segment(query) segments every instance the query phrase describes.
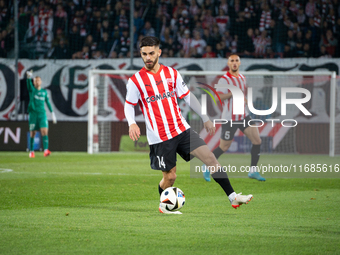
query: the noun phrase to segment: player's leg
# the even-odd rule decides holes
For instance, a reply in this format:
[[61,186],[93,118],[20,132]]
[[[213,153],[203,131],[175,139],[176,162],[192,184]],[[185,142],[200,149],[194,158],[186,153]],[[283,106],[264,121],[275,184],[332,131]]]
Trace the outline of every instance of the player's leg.
[[203,140],[195,131],[190,129],[185,131],[183,135],[179,145],[178,144],[177,152],[184,160],[189,161],[193,156],[199,159],[211,169],[212,175],[215,181],[220,185],[227,195],[233,207],[236,208],[243,203],[247,203],[252,199],[252,195],[243,196],[243,195],[235,193],[231,185],[228,177],[226,172],[222,171],[221,166],[214,155],[210,150]]
[[42,138],[43,144],[44,156],[46,157],[50,155],[51,153],[49,149],[48,150],[49,145],[48,130],[48,128],[41,128],[40,130]]
[[30,144],[29,148],[30,146],[29,151],[30,149],[29,156],[31,158],[35,158],[34,147],[34,140],[36,133],[35,129],[34,131],[30,131]]
[[[217,159],[226,151],[229,149],[233,140],[235,132],[236,132],[237,128],[235,125],[231,127],[229,123],[222,125],[222,129],[220,139],[220,143],[218,147],[213,151],[213,153]],[[203,165],[202,168],[203,176],[205,180],[209,182],[210,180],[210,174],[206,167],[206,165]]]
[[257,127],[247,126],[243,131],[244,134],[248,137],[252,144],[251,153],[251,166],[249,174],[248,172],[248,177],[254,179],[261,181],[265,181],[265,178],[261,176],[259,172],[257,170],[257,166],[260,156],[261,139],[259,133],[258,129]]
[[217,160],[224,152],[225,152],[228,150],[233,140],[235,132],[236,132],[237,128],[235,125],[231,127],[229,123],[222,125],[222,128],[220,140],[220,144],[219,145],[213,152]]
[[[173,186],[177,176],[176,175],[176,166],[171,169],[172,170],[166,171],[162,171],[163,175],[163,177],[159,184],[159,190],[160,196],[164,190],[169,187],[171,187]],[[159,207],[159,211],[160,213],[169,214],[182,214],[181,212],[177,211],[172,211],[166,210],[168,209],[164,207],[164,204],[160,203]]]
[[[158,189],[160,196],[164,190],[169,187],[173,186],[176,179],[176,150],[178,142],[178,137],[173,138],[167,141],[156,144],[150,145],[150,165],[152,169],[157,170],[161,170],[163,175],[162,179],[158,185]],[[176,212],[168,211],[160,202],[159,206],[159,210],[161,213],[182,214],[176,210]]]
[[40,130],[42,138],[43,144],[44,156],[46,157],[50,155],[51,153],[49,149],[49,145],[48,128],[48,122],[47,118],[46,113],[42,113],[44,114],[40,114],[39,117]]
[[37,126],[37,117],[35,113],[29,113],[29,128],[30,134],[29,155],[30,158],[35,158],[34,147],[34,139],[36,134]]
[[235,209],[242,204],[246,204],[252,199],[253,195],[240,195],[243,193],[236,194],[233,188],[230,183],[227,173],[224,171],[214,155],[209,149],[207,145],[203,145],[191,152],[191,154],[201,160],[207,167],[210,171],[211,175],[215,181],[219,184],[224,191],[228,197],[231,204]]
[[159,193],[161,194],[166,188],[171,187],[173,186],[177,176],[176,173],[176,166],[169,171],[162,171],[163,177],[159,184]]

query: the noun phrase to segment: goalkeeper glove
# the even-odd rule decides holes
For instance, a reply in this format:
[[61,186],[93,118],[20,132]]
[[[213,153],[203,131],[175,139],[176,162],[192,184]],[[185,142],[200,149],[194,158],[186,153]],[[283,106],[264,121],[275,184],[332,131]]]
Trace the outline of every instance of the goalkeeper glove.
[[27,76],[28,79],[32,78],[33,74],[33,70],[28,71],[26,72]]
[[57,120],[54,112],[52,112],[52,118],[53,124],[56,124],[57,122]]

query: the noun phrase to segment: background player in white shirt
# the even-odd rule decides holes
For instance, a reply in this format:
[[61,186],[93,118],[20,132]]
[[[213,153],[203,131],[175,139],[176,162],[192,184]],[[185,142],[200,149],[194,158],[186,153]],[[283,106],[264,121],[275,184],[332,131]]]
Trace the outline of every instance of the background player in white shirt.
[[[249,138],[252,144],[251,155],[251,167],[247,177],[261,181],[265,181],[265,178],[260,175],[256,170],[256,168],[260,155],[261,137],[260,139],[258,128],[253,126],[249,126],[248,122],[251,118],[246,107],[246,99],[245,97],[244,104],[245,113],[237,115],[233,114],[233,94],[226,88],[220,88],[227,84],[235,86],[242,90],[243,94],[247,95],[247,88],[246,79],[243,75],[239,73],[239,68],[241,63],[239,55],[233,54],[228,57],[228,63],[229,71],[219,79],[217,91],[222,101],[224,101],[224,105],[221,118],[229,121],[227,123],[222,125],[222,129],[219,146],[213,151],[213,153],[217,159],[226,151],[228,150],[233,140],[235,132],[239,129]],[[202,172],[206,181],[210,181],[210,176],[209,171]],[[231,124],[231,120],[238,123],[245,123],[243,124]]]
[[[201,107],[197,99],[189,90],[178,71],[172,68],[159,64],[159,58],[161,54],[160,43],[159,38],[148,36],[142,39],[140,43],[140,53],[145,65],[142,69],[130,78],[127,84],[127,93],[124,111],[129,127],[129,136],[134,141],[140,137],[140,130],[135,121],[135,114],[134,107],[138,102],[144,114],[147,131],[147,137],[150,148],[150,154],[151,168],[162,171],[163,177],[158,186],[160,195],[163,190],[174,185],[176,178],[176,152],[185,160],[189,161],[192,157],[196,157],[208,166],[212,167],[211,175],[214,179],[222,188],[225,192],[234,208],[238,207],[244,203],[248,203],[251,199],[253,195],[246,195],[236,194],[233,189],[225,172],[217,170],[222,168],[213,154],[205,143],[196,132],[191,129],[189,125],[183,117],[177,102],[177,97],[182,98],[187,102],[194,111],[200,115],[204,123],[206,130],[211,134],[215,133],[215,128],[207,116],[201,116]],[[158,210],[162,213],[173,213],[180,214],[180,211],[171,212],[160,206]]]

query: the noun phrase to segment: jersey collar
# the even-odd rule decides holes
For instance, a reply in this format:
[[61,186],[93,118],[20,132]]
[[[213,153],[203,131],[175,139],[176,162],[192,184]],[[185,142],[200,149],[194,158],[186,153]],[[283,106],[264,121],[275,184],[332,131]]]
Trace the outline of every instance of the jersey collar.
[[149,71],[144,67],[141,69],[143,70],[147,73],[153,75],[154,76],[159,75],[159,73],[163,70],[163,66],[164,65],[160,64],[160,67],[157,73],[152,73],[154,72]]

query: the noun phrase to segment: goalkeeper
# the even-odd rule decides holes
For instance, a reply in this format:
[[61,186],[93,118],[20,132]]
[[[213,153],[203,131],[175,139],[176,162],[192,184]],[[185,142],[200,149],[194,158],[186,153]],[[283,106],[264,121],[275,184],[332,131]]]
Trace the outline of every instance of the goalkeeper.
[[32,80],[33,72],[29,71],[27,74],[27,86],[30,98],[28,107],[29,119],[30,143],[30,148],[29,158],[35,158],[34,149],[34,139],[36,131],[40,130],[43,142],[44,156],[49,156],[51,153],[48,148],[49,144],[48,133],[48,122],[46,114],[45,105],[45,101],[49,109],[52,114],[52,119],[54,124],[58,123],[57,122],[56,117],[53,111],[49,100],[47,91],[41,88],[42,80],[41,82],[41,77],[37,76]]

